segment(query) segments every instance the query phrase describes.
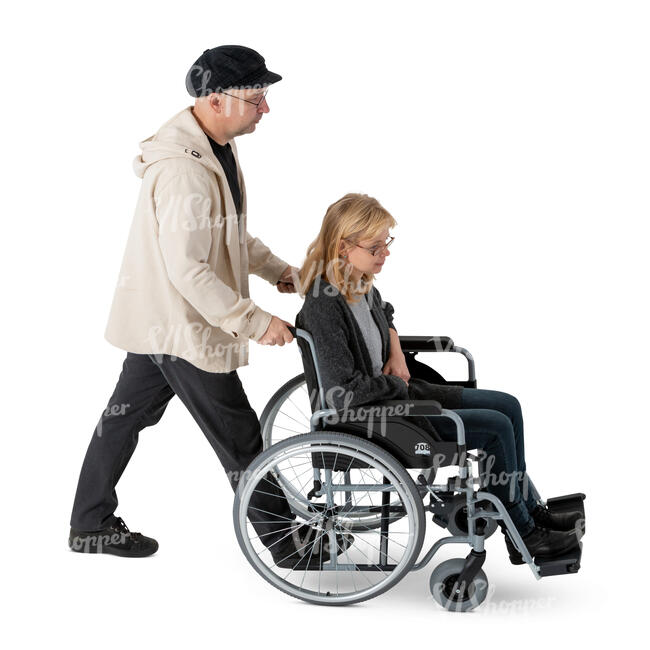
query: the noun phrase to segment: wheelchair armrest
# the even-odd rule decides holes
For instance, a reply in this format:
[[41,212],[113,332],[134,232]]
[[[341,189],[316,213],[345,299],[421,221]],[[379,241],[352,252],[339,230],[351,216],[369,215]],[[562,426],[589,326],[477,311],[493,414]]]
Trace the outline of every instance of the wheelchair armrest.
[[476,382],[475,365],[474,360],[470,352],[464,348],[455,345],[453,341],[450,337],[440,336],[399,336],[400,346],[404,353],[412,353],[413,358],[417,352],[452,352],[461,354],[466,358],[468,366],[468,378],[467,382],[448,382],[475,388],[476,388]]
[[400,410],[399,415],[406,417],[413,416],[440,415],[442,412],[442,407],[439,401],[433,400],[385,400],[375,403],[382,407],[387,407],[393,410]]
[[402,351],[407,352],[431,351],[436,352],[453,351],[454,343],[450,337],[442,336],[401,336],[400,334],[399,338]]

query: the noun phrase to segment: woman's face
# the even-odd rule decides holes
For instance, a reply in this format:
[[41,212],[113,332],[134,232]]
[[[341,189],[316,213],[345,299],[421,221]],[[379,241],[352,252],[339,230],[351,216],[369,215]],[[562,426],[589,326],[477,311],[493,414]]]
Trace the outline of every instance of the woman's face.
[[[390,255],[389,249],[384,247],[382,248],[389,236],[389,231],[387,227],[375,237],[371,239],[360,240],[356,246],[348,242],[341,242],[342,254],[348,257],[343,259],[354,267],[353,276],[359,278],[363,273],[376,274],[382,270],[386,257]],[[373,256],[369,249],[373,249],[374,246],[377,250],[376,255]]]

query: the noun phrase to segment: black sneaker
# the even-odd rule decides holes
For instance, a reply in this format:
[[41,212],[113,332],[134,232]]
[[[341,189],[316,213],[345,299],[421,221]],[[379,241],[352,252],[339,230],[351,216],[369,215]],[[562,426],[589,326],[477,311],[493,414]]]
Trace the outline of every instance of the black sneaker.
[[[271,548],[272,555],[276,566],[298,570],[319,568],[330,559],[329,535],[322,530],[303,524],[293,528],[291,536]],[[354,541],[354,537],[350,533],[343,534],[336,532],[337,556],[346,551]]]
[[530,513],[536,524],[538,526],[558,531],[572,531],[577,534],[584,535],[584,518],[582,513],[578,511],[560,512],[551,511],[541,505],[537,505],[535,509]]
[[157,551],[159,546],[156,540],[136,532],[131,532],[119,516],[112,525],[99,531],[87,532],[71,529],[68,544],[72,551],[86,553],[98,553],[111,554],[123,557],[145,557],[151,555]]

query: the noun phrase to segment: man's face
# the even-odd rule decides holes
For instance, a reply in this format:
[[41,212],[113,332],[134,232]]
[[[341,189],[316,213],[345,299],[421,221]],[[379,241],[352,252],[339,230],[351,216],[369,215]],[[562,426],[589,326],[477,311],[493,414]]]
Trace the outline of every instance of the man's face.
[[253,132],[264,114],[270,111],[268,104],[264,96],[269,86],[261,88],[237,89],[229,89],[219,95],[223,102],[223,116],[233,137],[244,134]]

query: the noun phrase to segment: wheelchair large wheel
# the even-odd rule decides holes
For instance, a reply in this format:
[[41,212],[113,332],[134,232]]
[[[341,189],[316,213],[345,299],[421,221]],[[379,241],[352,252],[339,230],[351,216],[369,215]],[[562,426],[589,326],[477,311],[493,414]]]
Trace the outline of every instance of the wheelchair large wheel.
[[304,374],[300,374],[287,382],[275,392],[267,404],[260,418],[264,449],[289,437],[310,431],[310,425],[311,407]]
[[[236,534],[241,548],[250,563],[265,580],[285,593],[314,604],[342,605],[364,601],[385,592],[406,575],[416,561],[422,546],[425,530],[425,518],[422,500],[411,477],[393,456],[373,443],[349,434],[334,432],[316,432],[292,437],[274,445],[260,454],[247,469],[237,489],[233,514]],[[330,548],[337,548],[337,535],[347,535],[354,523],[355,529],[352,546],[339,549],[339,554],[323,561],[309,555],[306,569],[281,568],[272,554],[273,546],[289,536],[296,522],[310,526],[315,530],[314,541],[326,536]],[[296,521],[275,515],[251,505],[252,498],[270,494],[268,473],[282,476],[310,507],[307,518],[297,517]],[[361,529],[359,515],[382,517],[381,527]],[[273,527],[272,536],[263,543],[262,537],[269,535],[269,526]],[[398,511],[401,516],[394,522],[390,515]]]
[[[263,442],[264,450],[292,436],[310,431],[311,406],[304,373],[288,381],[272,396],[265,408],[260,419]],[[305,519],[310,516],[310,506],[304,496],[294,489],[291,480],[286,478],[280,471],[274,471],[274,476],[283,488],[291,508],[295,513]],[[359,512],[350,515],[350,531],[354,532],[358,529],[362,531],[380,526],[381,517],[373,512]],[[427,483],[432,483],[435,478],[435,469],[430,468],[417,471],[425,476]],[[394,511],[391,515],[391,520],[399,518],[400,514]]]

